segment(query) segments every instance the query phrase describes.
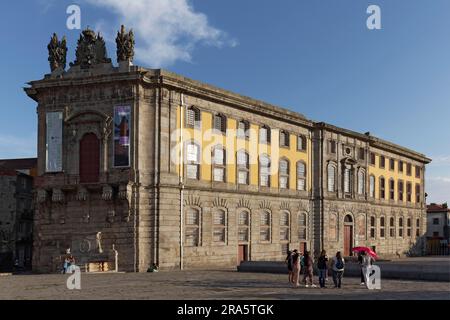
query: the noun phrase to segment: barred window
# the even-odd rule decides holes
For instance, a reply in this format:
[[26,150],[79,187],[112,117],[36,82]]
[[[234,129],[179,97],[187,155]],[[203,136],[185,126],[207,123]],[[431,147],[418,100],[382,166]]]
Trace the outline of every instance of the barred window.
[[290,145],[290,136],[289,132],[285,131],[280,131],[280,146],[285,147],[289,147]]
[[193,179],[197,180],[201,177],[199,177],[200,169],[200,146],[193,142],[191,142],[187,144],[186,151],[186,158],[187,162],[186,166],[187,176],[188,179]]
[[370,192],[370,196],[371,198],[375,198],[375,176],[371,175],[370,178],[369,184]]
[[395,237],[395,220],[392,216],[390,219],[390,236],[391,238]]
[[328,192],[335,192],[336,188],[336,179],[335,181],[336,173],[336,166],[333,164],[329,164],[328,167]]
[[370,237],[373,239],[375,239],[376,235],[376,218],[373,216],[371,216],[370,219]]
[[249,157],[248,153],[242,150],[238,152],[237,156],[238,176],[238,183],[242,185],[248,185],[249,183]]
[[407,237],[412,237],[412,220],[413,219],[409,218],[407,220]]
[[245,211],[243,211],[239,213],[239,219],[238,223],[239,227],[238,235],[240,243],[241,242],[248,242],[249,240],[249,230],[250,222],[249,213]]
[[420,219],[417,219],[416,222],[416,237],[420,237]]
[[297,163],[297,190],[301,191],[305,191],[306,189],[306,164],[303,162],[301,161]]
[[395,237],[395,220],[392,216],[390,219],[390,236],[391,238]]
[[305,136],[301,135],[297,137],[297,150],[300,151],[306,151],[307,147],[307,141]]
[[280,179],[279,183],[280,189],[288,189],[289,187],[289,162],[286,160],[280,160],[279,167],[279,179]]
[[224,243],[226,240],[226,215],[225,211],[221,210],[218,210],[214,212],[213,219],[214,230],[213,231],[213,236],[214,242],[220,242]]
[[358,175],[358,194],[360,195],[364,195],[365,193],[365,182],[366,184],[365,175],[365,171],[363,170],[359,170]]
[[403,237],[404,226],[403,223],[403,218],[400,217],[399,220],[398,231],[398,235],[399,237]]
[[381,238],[385,238],[385,226],[386,228],[385,221],[385,217],[381,217],[380,220],[380,236]]
[[304,213],[300,213],[298,217],[298,236],[299,240],[307,240],[307,215]]
[[261,216],[260,235],[261,241],[270,241],[271,220],[271,214],[268,212],[263,212],[262,211]]
[[192,208],[187,210],[186,217],[185,240],[186,247],[187,246],[199,246],[199,234],[200,218],[200,214],[198,210]]
[[194,127],[200,127],[201,125],[201,114],[200,110],[194,107],[190,107],[187,109],[186,118],[187,126]]
[[260,186],[265,187],[270,187],[270,165],[271,167],[270,158],[266,155],[262,155],[260,158]]
[[214,129],[224,134],[226,133],[226,118],[225,116],[221,114],[218,114],[214,116]]
[[226,160],[226,155],[225,151],[222,146],[217,146],[214,148],[213,157],[213,165],[214,181],[217,182],[225,182],[226,164],[225,158]]
[[266,126],[264,126],[260,128],[260,143],[266,144],[271,142],[271,133],[270,129]]
[[290,221],[289,213],[287,212],[282,212],[280,218],[280,241],[289,241],[289,237]]
[[247,138],[247,140],[250,136],[250,125],[248,121],[240,121],[238,125],[238,130],[237,134],[238,138],[243,138],[241,139]]

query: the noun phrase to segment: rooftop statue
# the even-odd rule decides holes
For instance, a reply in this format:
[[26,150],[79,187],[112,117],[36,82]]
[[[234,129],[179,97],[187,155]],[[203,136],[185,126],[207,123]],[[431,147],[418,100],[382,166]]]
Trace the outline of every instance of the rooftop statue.
[[111,59],[108,58],[106,48],[105,42],[99,32],[96,36],[96,33],[88,28],[83,31],[79,38],[76,53],[76,58],[75,62],[70,64],[71,67],[75,66],[79,66],[83,69],[86,69],[96,64],[107,63],[111,63]]
[[126,61],[132,62],[134,57],[134,49],[135,43],[134,34],[132,30],[131,30],[127,33],[125,28],[123,24],[120,30],[117,35],[116,41],[117,47],[117,62]]
[[50,63],[50,67],[52,72],[60,68],[63,70],[66,68],[67,44],[66,39],[64,36],[61,41],[58,40],[58,36],[54,33],[48,46],[49,56],[48,60]]

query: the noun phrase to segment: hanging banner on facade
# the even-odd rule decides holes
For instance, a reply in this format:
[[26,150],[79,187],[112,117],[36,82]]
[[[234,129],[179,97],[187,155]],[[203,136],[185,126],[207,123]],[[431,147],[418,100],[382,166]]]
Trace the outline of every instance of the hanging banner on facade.
[[130,147],[131,143],[130,139],[131,125],[131,106],[121,106],[115,107],[114,116],[114,167],[130,167]]
[[63,172],[62,163],[62,150],[63,128],[63,112],[49,112],[46,116],[46,126],[47,130],[46,141],[46,172],[51,173]]

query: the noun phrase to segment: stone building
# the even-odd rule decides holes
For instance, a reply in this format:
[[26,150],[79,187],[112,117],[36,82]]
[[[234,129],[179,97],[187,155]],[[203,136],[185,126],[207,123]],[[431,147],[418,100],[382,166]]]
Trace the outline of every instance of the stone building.
[[31,269],[32,253],[33,211],[33,177],[36,173],[36,169],[37,159],[12,159],[10,160],[0,160],[0,272],[8,271],[12,271],[15,265],[16,269],[24,270]]
[[427,231],[426,236],[430,239],[438,239],[446,241],[448,243],[450,243],[450,210],[447,203],[440,204],[433,203],[427,206]]
[[244,260],[281,260],[288,249],[341,251],[350,256],[352,247],[362,245],[373,246],[381,256],[397,256],[412,251],[421,253],[426,224],[424,189],[425,165],[431,161],[423,155],[372,136],[312,121],[300,114],[189,79],[164,70],[152,70],[132,65],[134,37],[122,28],[118,35],[118,67],[107,57],[103,38],[86,29],[79,40],[75,62],[65,71],[66,40],[60,42],[54,34],[49,50],[52,73],[37,81],[32,81],[25,92],[38,103],[38,165],[34,257],[35,271],[52,272],[57,270],[61,256],[69,247],[79,263],[87,268],[100,263],[105,270],[117,262],[121,271],[144,271],[155,262],[165,269],[219,267],[232,267]]

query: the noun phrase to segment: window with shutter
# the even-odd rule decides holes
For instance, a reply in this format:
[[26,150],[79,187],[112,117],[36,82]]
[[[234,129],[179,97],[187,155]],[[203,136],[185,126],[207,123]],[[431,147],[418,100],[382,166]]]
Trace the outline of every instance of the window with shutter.
[[328,167],[328,191],[331,192],[335,192],[335,186],[336,186],[335,182],[336,170],[336,166],[333,164],[329,164]]

